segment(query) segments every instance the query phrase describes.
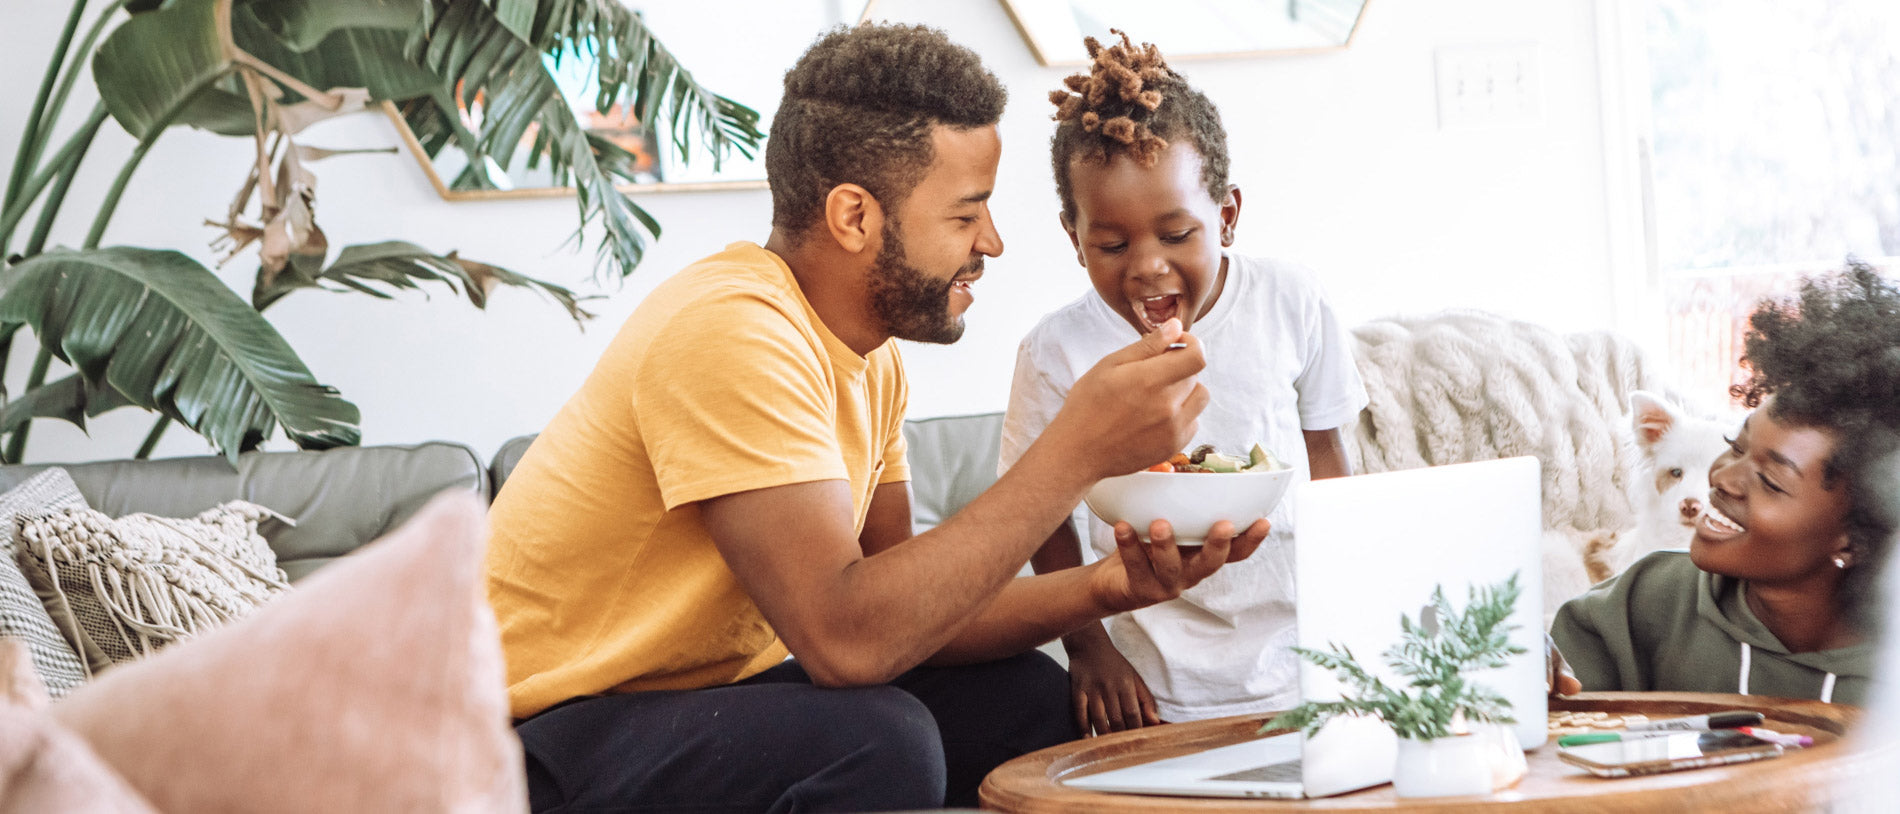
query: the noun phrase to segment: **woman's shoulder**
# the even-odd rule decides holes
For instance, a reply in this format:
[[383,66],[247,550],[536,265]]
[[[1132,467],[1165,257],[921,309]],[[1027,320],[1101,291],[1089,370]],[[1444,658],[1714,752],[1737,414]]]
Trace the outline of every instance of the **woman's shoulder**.
[[1686,551],[1657,551],[1637,560],[1623,571],[1599,583],[1566,604],[1575,604],[1580,608],[1630,608],[1649,605],[1657,601],[1679,601],[1684,598],[1692,605],[1697,592],[1689,588],[1695,584],[1702,573],[1691,561]]
[[1661,596],[1665,597],[1694,596],[1694,591],[1685,592],[1683,588],[1696,584],[1704,574],[1692,561],[1688,552],[1683,550],[1666,550],[1653,552],[1635,561],[1614,579],[1620,591],[1638,598]]
[[1694,564],[1687,550],[1671,549],[1652,552],[1638,559],[1625,570],[1625,574],[1638,573],[1652,575],[1656,578],[1670,577],[1674,578],[1687,577],[1692,578],[1702,573]]

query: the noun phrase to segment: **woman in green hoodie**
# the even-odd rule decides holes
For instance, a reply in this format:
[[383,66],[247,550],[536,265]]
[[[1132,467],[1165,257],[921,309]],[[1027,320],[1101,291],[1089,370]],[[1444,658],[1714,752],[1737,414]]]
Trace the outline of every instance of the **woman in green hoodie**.
[[1869,267],[1852,261],[1846,271],[1804,281],[1797,299],[1762,302],[1751,317],[1744,358],[1752,379],[1731,391],[1753,410],[1710,471],[1710,494],[1688,551],[1657,551],[1562,607],[1553,622],[1551,637],[1585,690],[1722,692],[1804,698],[1858,705],[1867,697],[1875,659],[1877,606],[1871,591],[1897,525],[1880,493],[1894,489],[1881,464],[1900,444],[1900,291]]

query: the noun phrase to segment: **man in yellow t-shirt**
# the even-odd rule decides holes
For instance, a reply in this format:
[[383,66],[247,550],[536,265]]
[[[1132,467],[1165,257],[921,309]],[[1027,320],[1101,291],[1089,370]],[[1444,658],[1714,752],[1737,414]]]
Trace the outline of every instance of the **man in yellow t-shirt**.
[[787,75],[766,158],[775,213],[766,244],[736,243],[665,281],[637,307],[586,381],[529,449],[493,505],[487,584],[506,652],[511,703],[526,756],[532,807],[538,810],[862,811],[974,804],[977,783],[1003,760],[1077,737],[1065,672],[1033,648],[1101,617],[1167,600],[1260,545],[1265,520],[1242,531],[1219,527],[1197,554],[1181,555],[1167,526],[1118,530],[1119,552],[1085,568],[1018,580],[1013,577],[1095,480],[1144,468],[1185,446],[1208,396],[1192,377],[1204,365],[1198,343],[1174,322],[1110,357],[1077,381],[1061,414],[997,485],[933,531],[912,537],[902,421],[908,392],[894,338],[948,344],[960,336],[973,284],[1003,247],[987,206],[1001,153],[996,127],[1006,94],[974,54],[922,26],[864,25],[824,35]]

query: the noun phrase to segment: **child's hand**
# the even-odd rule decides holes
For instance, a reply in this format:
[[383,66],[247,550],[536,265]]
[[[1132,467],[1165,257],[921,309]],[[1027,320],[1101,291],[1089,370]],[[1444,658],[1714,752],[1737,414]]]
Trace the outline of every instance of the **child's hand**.
[[1201,547],[1184,551],[1174,540],[1171,524],[1164,520],[1156,520],[1150,525],[1148,541],[1144,542],[1127,522],[1117,522],[1113,528],[1118,550],[1096,563],[1090,589],[1106,613],[1125,612],[1175,598],[1227,564],[1244,560],[1254,552],[1269,533],[1272,524],[1260,517],[1243,532],[1236,533],[1232,523],[1224,520],[1214,524]]
[[1161,724],[1153,697],[1138,673],[1114,646],[1101,626],[1095,623],[1063,639],[1069,662],[1075,714],[1079,729],[1088,737]]
[[1548,632],[1545,637],[1547,658],[1547,692],[1552,696],[1560,696],[1573,695],[1582,691],[1581,683],[1572,673]]
[[1194,378],[1206,365],[1198,339],[1183,332],[1178,320],[1171,319],[1136,342],[1107,356],[1076,381],[1063,406],[1044,434],[1076,468],[1099,479],[1144,469],[1184,448],[1192,439],[1199,415],[1209,400],[1208,392]]

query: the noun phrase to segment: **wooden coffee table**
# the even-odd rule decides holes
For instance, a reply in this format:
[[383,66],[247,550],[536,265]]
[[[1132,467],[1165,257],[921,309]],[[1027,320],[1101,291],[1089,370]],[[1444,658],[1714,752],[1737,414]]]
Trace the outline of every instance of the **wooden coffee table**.
[[1077,812],[1196,812],[1239,809],[1322,810],[1332,812],[1385,811],[1455,812],[1472,811],[1599,812],[1609,810],[1782,811],[1819,809],[1846,792],[1874,761],[1841,738],[1859,713],[1857,708],[1811,701],[1736,695],[1684,693],[1587,693],[1551,701],[1551,712],[1604,712],[1614,716],[1637,714],[1660,718],[1733,710],[1757,710],[1765,716],[1764,726],[1777,732],[1813,735],[1817,745],[1768,760],[1628,778],[1600,779],[1558,760],[1553,742],[1527,753],[1529,773],[1517,786],[1485,796],[1433,798],[1397,798],[1388,784],[1337,797],[1299,801],[1198,798],[1100,793],[1067,787],[1060,780],[1250,739],[1269,715],[1251,715],[1156,727],[1081,740],[1022,756],[997,768],[983,782],[979,795],[983,808],[1022,814],[1069,814]]

